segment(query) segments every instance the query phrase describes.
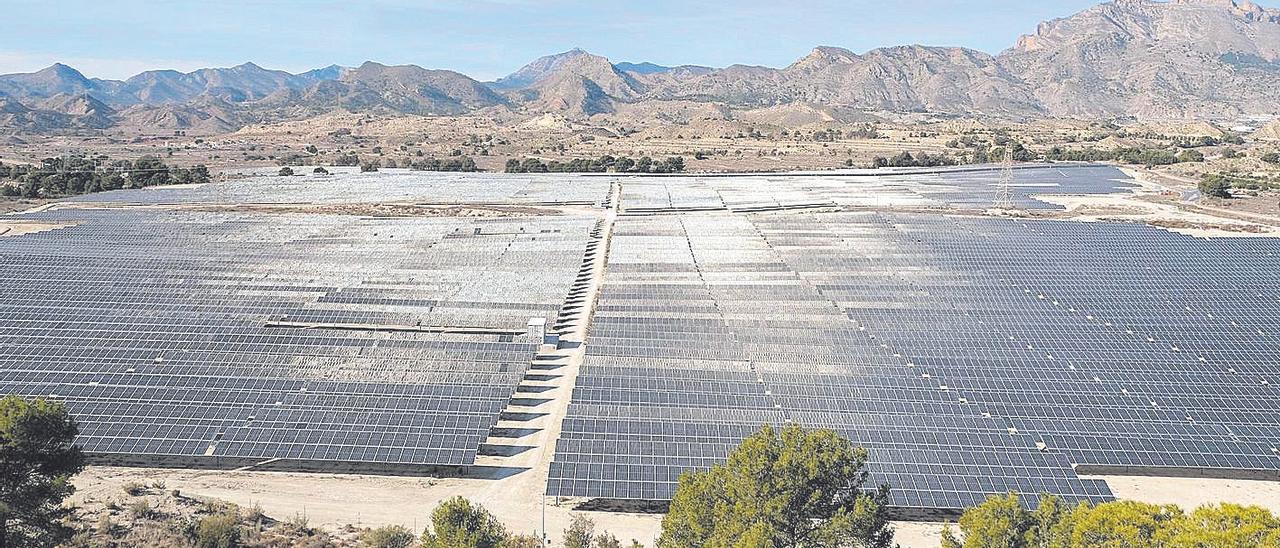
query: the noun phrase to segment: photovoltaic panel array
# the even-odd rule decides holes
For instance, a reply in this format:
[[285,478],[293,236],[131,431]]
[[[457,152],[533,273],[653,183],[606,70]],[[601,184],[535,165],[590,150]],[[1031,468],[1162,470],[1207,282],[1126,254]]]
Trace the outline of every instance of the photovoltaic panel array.
[[[372,218],[332,215],[222,213],[130,208],[110,210],[70,209],[23,215],[22,219],[68,225],[64,228],[0,239],[0,380],[4,391],[65,401],[81,426],[78,442],[92,454],[158,462],[236,465],[273,459],[309,465],[331,463],[418,467],[468,465],[513,392],[541,340],[523,334],[529,317],[555,318],[576,273],[594,220],[578,218]],[[460,327],[464,332],[441,332],[441,327]]]
[[[723,210],[746,211],[759,208],[830,205],[874,208],[881,207],[986,209],[992,207],[1001,173],[997,167],[964,167],[930,173],[863,172],[859,174],[798,174],[686,176],[625,180],[621,202],[629,212]],[[1136,187],[1119,169],[1107,166],[1065,164],[1025,167],[1014,170],[1010,191],[1014,205],[1020,209],[1062,209],[1055,205],[1036,199],[1035,195],[1070,194],[1074,195],[1124,192]]]
[[1280,371],[1280,291],[1280,242],[1273,238],[1196,238],[1136,224],[997,221],[944,217],[885,220],[908,244],[936,258],[931,262],[946,269],[972,272],[962,287],[940,291],[929,282],[920,288],[944,298],[934,310],[904,315],[898,311],[864,307],[851,311],[851,317],[893,333],[896,346],[922,367],[935,368],[954,388],[1014,429],[1031,433],[1049,450],[1065,454],[1082,471],[1280,479],[1280,395],[1273,384]]
[[1280,406],[1273,386],[1280,364],[1275,336],[1279,248],[1273,239],[1197,239],[1141,225],[969,218],[934,215],[822,213],[777,215],[683,215],[620,219],[615,227],[609,269],[588,342],[587,355],[557,447],[549,487],[550,495],[662,501],[670,497],[680,472],[719,463],[736,444],[763,423],[832,427],[869,449],[874,483],[889,483],[896,507],[959,510],[1002,492],[1053,493],[1071,501],[1110,499],[1104,482],[1080,478],[1075,470],[1151,474],[1200,474],[1276,478]]
[[[569,174],[535,174],[443,173],[388,169],[372,173],[354,173],[348,168],[328,168],[336,171],[347,170],[333,175],[277,176],[258,176],[199,185],[161,186],[88,194],[69,199],[77,202],[159,204],[227,203],[274,204],[340,204],[396,202],[442,204],[512,204],[516,205],[569,204],[599,205],[609,193],[610,181],[604,178],[579,177]],[[306,172],[311,168],[295,168]]]

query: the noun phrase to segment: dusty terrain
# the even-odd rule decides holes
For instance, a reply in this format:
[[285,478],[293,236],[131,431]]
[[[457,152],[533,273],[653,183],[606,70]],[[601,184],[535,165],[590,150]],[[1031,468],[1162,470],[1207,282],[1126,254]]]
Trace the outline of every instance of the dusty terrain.
[[5,214],[9,213],[25,211],[39,206],[49,202],[48,200],[38,199],[26,199],[20,198],[0,197],[0,214]]
[[1280,235],[1280,212],[1243,212],[1221,205],[1245,202],[1251,198],[1223,200],[1215,199],[1201,199],[1193,204],[1179,199],[1179,193],[1191,189],[1171,184],[1172,180],[1160,177],[1142,169],[1124,169],[1141,186],[1132,193],[1105,195],[1040,195],[1041,200],[1063,206],[1066,211],[1032,212],[1033,216],[1093,222],[1105,221],[1139,222],[1198,237],[1243,237],[1250,236],[1273,237]]
[[67,225],[53,223],[47,223],[27,221],[16,221],[0,219],[0,237],[9,237],[35,233],[61,228]]
[[[394,160],[398,164],[422,158],[447,158],[456,153],[472,157],[481,169],[500,172],[508,158],[537,157],[552,161],[604,156],[684,156],[689,171],[771,171],[866,166],[875,156],[890,156],[903,152],[944,153],[956,157],[973,153],[953,142],[964,137],[991,144],[998,139],[1011,138],[1040,153],[1051,148],[1108,150],[1120,147],[1169,146],[1175,137],[1223,137],[1223,129],[1206,123],[1116,126],[1073,120],[1043,120],[1026,123],[960,120],[928,115],[896,116],[864,123],[829,120],[793,120],[774,116],[743,120],[711,116],[666,123],[649,121],[647,126],[617,127],[621,122],[611,119],[574,120],[551,114],[525,120],[481,115],[449,117],[364,114],[337,112],[305,120],[250,126],[230,133],[201,135],[138,135],[108,131],[75,135],[25,135],[17,141],[0,141],[0,163],[35,163],[43,158],[75,153],[101,153],[113,158],[135,158],[149,153],[176,165],[207,164],[216,171],[249,166],[268,167],[285,164],[330,165],[340,155],[354,153],[362,159]],[[1280,143],[1261,134],[1242,145],[1199,147],[1209,161],[1202,164],[1181,164],[1164,170],[1192,180],[1207,171],[1272,172],[1280,168],[1257,160],[1267,152],[1280,150]],[[1227,149],[1244,152],[1244,157],[1220,158]]]
[[[532,532],[540,529],[542,511],[535,494],[509,491],[502,481],[266,472],[235,472],[105,467],[90,467],[77,481],[76,503],[95,505],[120,497],[126,484],[163,482],[167,489],[179,489],[183,494],[227,501],[247,508],[259,506],[263,513],[281,521],[305,517],[309,524],[341,536],[351,526],[367,528],[396,523],[418,531],[427,525],[431,509],[439,502],[454,495],[463,495],[484,505],[516,532]],[[1106,481],[1118,498],[1161,504],[1177,504],[1185,508],[1225,502],[1258,505],[1280,514],[1280,492],[1275,482],[1194,478],[1163,478],[1128,476],[1096,476]],[[595,520],[598,530],[609,530],[621,539],[636,539],[651,547],[661,527],[661,515],[577,512],[565,506],[546,506],[547,527],[556,543],[575,512]],[[896,522],[896,539],[904,548],[937,547],[943,523]]]

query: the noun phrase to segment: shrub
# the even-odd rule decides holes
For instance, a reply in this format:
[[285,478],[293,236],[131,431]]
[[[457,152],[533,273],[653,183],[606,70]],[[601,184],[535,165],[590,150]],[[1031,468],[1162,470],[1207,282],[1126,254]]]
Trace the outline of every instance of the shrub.
[[409,548],[415,542],[415,535],[405,527],[397,525],[391,525],[369,530],[360,537],[360,546],[367,548]]
[[280,169],[278,173],[279,176],[290,176],[294,175],[294,171],[290,167],[286,166]]
[[1204,162],[1204,155],[1200,152],[1196,150],[1189,150],[1191,149],[1180,152],[1177,156],[1177,160],[1179,163],[1200,162]]
[[131,481],[124,484],[123,488],[124,492],[131,496],[140,496],[147,493],[147,487],[143,483],[135,481]]
[[140,499],[130,504],[129,509],[129,515],[136,519],[145,518],[149,518],[153,516],[153,509],[148,501],[144,499]]
[[240,545],[240,530],[238,522],[238,515],[232,512],[224,512],[200,519],[195,525],[193,543],[198,548],[233,548]]

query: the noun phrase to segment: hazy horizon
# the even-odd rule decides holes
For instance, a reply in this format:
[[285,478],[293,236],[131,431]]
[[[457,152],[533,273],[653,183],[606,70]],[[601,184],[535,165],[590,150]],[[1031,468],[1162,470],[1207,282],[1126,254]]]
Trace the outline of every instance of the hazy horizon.
[[0,74],[36,71],[58,62],[77,68],[88,77],[122,79],[147,70],[171,69],[185,72],[199,68],[235,66],[246,62],[295,73],[331,65],[356,66],[367,60],[457,71],[484,81],[507,75],[535,58],[579,47],[618,62],[721,67],[736,64],[784,67],[819,45],[843,47],[860,53],[873,48],[913,44],[966,47],[995,54],[1013,45],[1019,35],[1033,32],[1040,21],[1072,15],[1099,2],[1088,0],[1060,0],[1030,4],[1005,0],[984,0],[880,2],[815,0],[794,4],[749,1],[703,3],[694,11],[689,4],[664,0],[644,4],[590,5],[576,1],[488,0],[477,2],[441,1],[418,4],[393,0],[374,1],[356,11],[342,3],[301,1],[149,4],[132,0],[108,5],[78,1],[54,4],[23,0],[9,6],[10,20],[43,21],[42,25],[12,26],[0,40]]

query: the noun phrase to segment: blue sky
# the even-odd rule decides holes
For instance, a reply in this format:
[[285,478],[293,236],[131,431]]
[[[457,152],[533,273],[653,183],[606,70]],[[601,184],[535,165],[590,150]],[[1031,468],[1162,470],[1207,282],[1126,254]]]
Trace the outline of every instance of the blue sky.
[[816,45],[841,46],[859,53],[874,47],[914,43],[969,47],[995,53],[1012,45],[1019,34],[1032,32],[1039,21],[1071,14],[1095,4],[1094,0],[845,0],[745,0],[729,1],[657,0],[628,2],[551,0],[464,0],[268,1],[4,0],[6,21],[0,33],[0,73],[33,71],[57,61],[72,65],[91,77],[122,78],[150,68],[171,68],[185,71],[208,66],[232,66],[246,61],[295,72],[332,64],[356,65],[366,60],[456,70],[485,81],[504,75],[539,56],[578,47],[620,61],[723,66],[734,63],[786,66]]

